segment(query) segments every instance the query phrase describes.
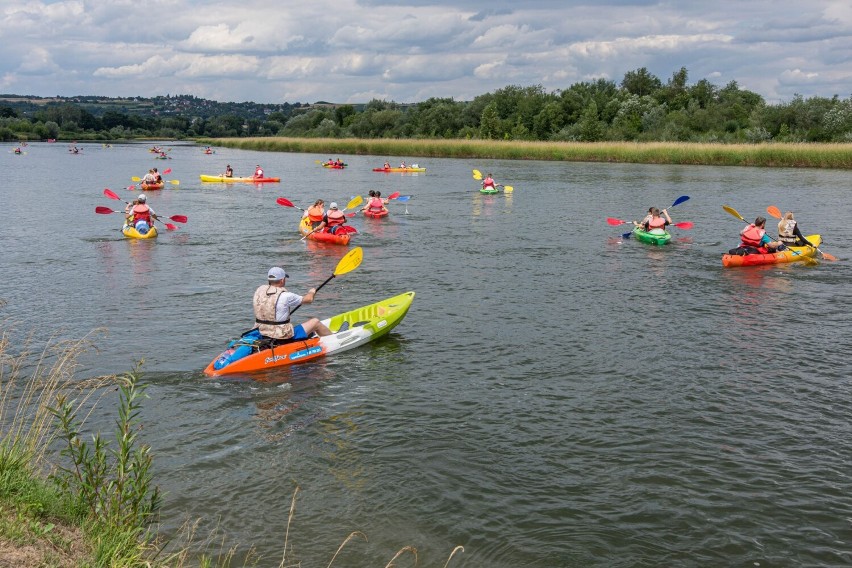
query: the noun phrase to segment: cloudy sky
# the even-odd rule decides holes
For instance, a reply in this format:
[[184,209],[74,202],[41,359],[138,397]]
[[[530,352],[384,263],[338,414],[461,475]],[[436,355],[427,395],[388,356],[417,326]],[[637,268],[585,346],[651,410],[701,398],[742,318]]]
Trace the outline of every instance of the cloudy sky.
[[790,101],[794,95],[852,97],[852,0],[716,0],[712,1],[580,0],[412,0],[404,3],[391,0],[218,0],[0,0],[0,93],[46,96],[90,94],[116,97],[187,94],[220,101],[292,102],[366,102],[373,98],[414,103],[434,96],[466,100],[508,85],[542,85],[548,92],[602,77],[619,83],[626,72],[645,66],[665,83],[679,67],[687,67],[690,85],[704,78],[721,87],[733,80],[774,103]]

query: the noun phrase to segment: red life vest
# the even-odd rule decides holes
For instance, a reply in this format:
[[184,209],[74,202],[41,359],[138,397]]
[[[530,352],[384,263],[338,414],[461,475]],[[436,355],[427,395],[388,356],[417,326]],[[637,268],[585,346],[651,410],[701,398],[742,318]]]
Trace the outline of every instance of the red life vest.
[[135,224],[137,221],[142,220],[146,221],[149,225],[153,223],[152,222],[150,212],[150,208],[145,204],[137,204],[132,208],[130,212],[133,216],[131,224]]
[[373,197],[369,203],[369,211],[380,211],[384,209],[384,203],[382,199],[377,197]]
[[322,221],[324,215],[322,206],[311,206],[307,211],[309,218],[312,223],[317,223]]
[[754,224],[751,224],[740,232],[742,245],[758,248],[762,247],[761,246],[762,239],[765,233],[764,229],[756,227]]
[[666,220],[662,217],[653,217],[647,222],[649,230],[656,229],[664,229],[666,224]]
[[345,215],[341,211],[337,210],[330,210],[327,214],[327,226],[330,227],[341,225],[345,222]]
[[484,188],[488,187],[495,188],[495,183],[493,179],[494,178],[488,177],[483,181],[483,188]]

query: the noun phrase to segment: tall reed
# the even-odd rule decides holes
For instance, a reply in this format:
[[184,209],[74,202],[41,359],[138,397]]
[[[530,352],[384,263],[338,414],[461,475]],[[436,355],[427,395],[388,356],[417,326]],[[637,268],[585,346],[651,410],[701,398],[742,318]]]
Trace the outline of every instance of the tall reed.
[[199,143],[252,150],[322,154],[323,158],[333,154],[417,157],[440,157],[466,159],[498,159],[665,164],[852,169],[852,143],[804,143],[719,144],[713,143],[650,142],[646,143],[622,142],[600,142],[596,143],[433,139],[348,139],[314,138],[259,137],[255,138],[238,138],[200,139]]

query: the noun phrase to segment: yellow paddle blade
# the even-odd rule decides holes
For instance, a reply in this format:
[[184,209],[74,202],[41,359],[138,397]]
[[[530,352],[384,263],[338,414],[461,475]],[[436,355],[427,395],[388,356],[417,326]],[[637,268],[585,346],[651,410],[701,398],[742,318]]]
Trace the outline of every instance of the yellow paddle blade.
[[175,185],[179,185],[180,183],[180,181],[178,180],[170,180],[168,183]]
[[767,213],[771,216],[775,218],[780,219],[782,216],[780,210],[775,206],[770,206],[768,207],[767,208]]
[[362,203],[364,199],[360,196],[355,196],[346,206],[344,209],[350,209],[356,207]]
[[140,182],[142,178],[141,178],[137,176],[133,176],[132,178],[131,176],[131,180],[135,182]]
[[355,247],[340,260],[334,272],[334,276],[338,276],[350,272],[359,266],[363,257],[363,252],[361,247]]
[[730,214],[735,217],[743,221],[743,222],[747,222],[736,210],[731,207],[727,205],[722,205],[723,209]]
[[504,186],[504,193],[512,193],[514,189],[513,186]]
[[476,169],[473,169],[472,171],[473,175],[473,179],[480,180],[482,179],[482,175],[480,171]]

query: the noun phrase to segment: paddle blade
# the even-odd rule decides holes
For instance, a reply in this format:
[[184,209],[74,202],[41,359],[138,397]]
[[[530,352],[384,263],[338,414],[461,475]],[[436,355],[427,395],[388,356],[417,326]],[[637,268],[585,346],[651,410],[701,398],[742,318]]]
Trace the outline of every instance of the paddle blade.
[[107,207],[101,206],[97,206],[95,210],[96,214],[105,214],[118,213],[118,211],[115,211]]
[[352,212],[353,213],[349,213],[345,214],[346,217],[350,217],[351,218],[356,216],[356,213]]
[[690,199],[689,196],[683,195],[678,198],[673,202],[672,207],[676,206]]
[[184,215],[174,215],[169,217],[169,219],[179,223],[187,223],[188,221],[188,217]]
[[775,206],[770,206],[768,207],[767,208],[767,213],[771,216],[775,218],[780,219],[782,216],[780,210]]
[[170,223],[164,223],[164,224],[169,231],[177,230],[179,227]]
[[480,171],[476,169],[473,169],[472,171],[473,179],[477,180],[481,180],[482,179],[482,175]]
[[624,224],[626,224],[628,221],[623,220],[615,218],[608,217],[606,220],[609,225],[616,226]]
[[504,193],[512,193],[514,189],[513,186],[504,186]]
[[396,199],[400,196],[400,192],[398,191],[396,191],[389,195],[388,198],[390,200]]
[[278,197],[276,201],[277,204],[286,207],[293,207],[294,209],[295,205],[292,202],[285,198],[281,197]]
[[727,205],[723,205],[722,208],[728,213],[744,222],[746,222],[744,218],[734,209],[731,207]]
[[632,233],[633,232],[629,232],[627,233],[623,233],[622,236],[623,239],[628,239],[631,237]]
[[178,180],[171,180],[167,183],[169,183],[173,185],[179,185],[180,183],[180,181]]
[[677,223],[674,223],[674,226],[679,228],[688,230],[693,228],[694,224],[691,222],[681,222]]
[[131,185],[127,187],[124,189],[132,191],[136,189],[136,187],[135,185]]
[[107,197],[111,199],[117,200],[121,200],[121,198],[115,193],[106,187],[103,192],[103,194]]
[[349,209],[354,208],[358,206],[363,202],[363,198],[360,196],[355,196],[346,206],[344,209]]
[[135,182],[139,182],[142,181],[142,178],[137,176],[133,176],[132,178],[131,176],[131,180]]
[[835,261],[839,260],[835,256],[828,253],[824,253],[823,251],[818,248],[817,249],[825,260],[831,261]]
[[172,171],[172,169],[170,168],[168,168],[162,172],[162,175],[167,175],[171,173]]
[[360,265],[363,257],[363,252],[361,247],[355,247],[340,260],[334,272],[334,276],[338,276],[352,271]]
[[403,195],[405,196],[401,196],[396,199],[399,202],[405,202],[409,200],[413,196],[409,195]]

